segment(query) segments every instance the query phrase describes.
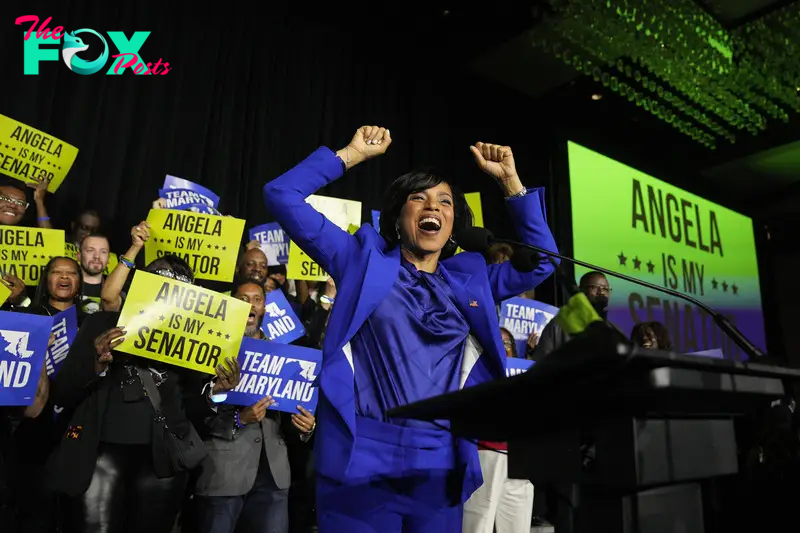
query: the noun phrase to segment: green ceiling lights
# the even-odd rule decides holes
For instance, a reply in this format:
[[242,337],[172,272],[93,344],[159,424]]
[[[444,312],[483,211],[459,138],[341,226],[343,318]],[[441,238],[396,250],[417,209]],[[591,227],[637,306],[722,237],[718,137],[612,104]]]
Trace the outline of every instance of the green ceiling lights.
[[553,10],[532,33],[532,43],[621,95],[703,145],[714,150],[721,139],[733,144],[741,131],[755,135],[765,130],[769,120],[789,122],[789,112],[800,112],[800,2],[795,2],[756,21],[732,30],[725,30],[720,23],[691,0],[548,0]]

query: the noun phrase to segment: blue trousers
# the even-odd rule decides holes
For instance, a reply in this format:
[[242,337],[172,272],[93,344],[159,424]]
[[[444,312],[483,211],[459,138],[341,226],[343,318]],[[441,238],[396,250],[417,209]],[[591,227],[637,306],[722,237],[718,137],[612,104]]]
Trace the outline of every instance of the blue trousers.
[[[358,417],[357,432],[352,461],[351,480],[339,481],[317,475],[317,522],[320,533],[461,533],[463,508],[457,496],[460,491],[454,469],[454,451],[452,437],[445,431],[403,427]],[[319,441],[315,446],[324,446],[325,442]]]
[[279,489],[275,483],[269,468],[266,456],[262,453],[258,472],[252,488],[248,493],[240,496],[223,496],[197,497],[197,506],[199,533],[288,533],[289,518],[288,513],[288,489]]

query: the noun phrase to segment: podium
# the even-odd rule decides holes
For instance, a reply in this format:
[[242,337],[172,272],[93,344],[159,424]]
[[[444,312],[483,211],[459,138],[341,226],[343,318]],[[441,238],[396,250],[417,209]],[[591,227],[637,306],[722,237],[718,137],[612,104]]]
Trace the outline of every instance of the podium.
[[507,441],[509,478],[530,479],[534,485],[556,485],[568,504],[559,508],[558,533],[622,532],[627,533],[704,533],[703,481],[739,472],[734,420],[785,396],[785,383],[800,379],[800,371],[752,363],[745,363],[638,348],[605,323],[596,323],[523,374],[450,393],[391,410],[390,417],[450,422],[451,430],[457,436],[474,440]]

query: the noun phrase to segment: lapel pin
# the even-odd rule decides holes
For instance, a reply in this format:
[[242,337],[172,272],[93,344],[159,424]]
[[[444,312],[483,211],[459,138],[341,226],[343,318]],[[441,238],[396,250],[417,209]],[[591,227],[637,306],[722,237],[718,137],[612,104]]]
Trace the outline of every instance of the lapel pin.
[[469,306],[472,307],[478,307],[478,302],[475,300],[469,300]]

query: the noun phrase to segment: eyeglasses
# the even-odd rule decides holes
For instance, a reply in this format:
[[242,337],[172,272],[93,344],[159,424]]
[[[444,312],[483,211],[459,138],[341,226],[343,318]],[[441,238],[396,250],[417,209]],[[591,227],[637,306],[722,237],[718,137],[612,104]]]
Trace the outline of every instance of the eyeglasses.
[[23,200],[20,200],[3,195],[0,195],[0,200],[7,203],[18,206],[26,210],[29,206],[29,203]]
[[180,281],[191,284],[193,283],[193,280],[183,275],[174,273],[173,271],[166,269],[158,269],[152,272],[152,273],[175,280]]
[[513,346],[515,342],[514,340],[503,340],[503,344],[506,346]]
[[596,291],[600,293],[610,294],[612,290],[610,287],[606,286],[602,286],[594,284],[588,284],[583,286],[583,288],[588,289],[593,289]]

